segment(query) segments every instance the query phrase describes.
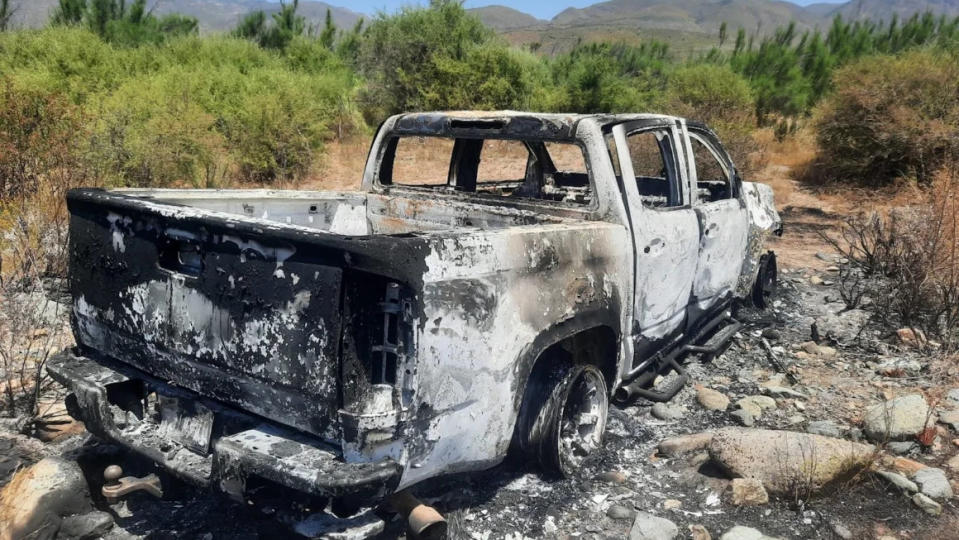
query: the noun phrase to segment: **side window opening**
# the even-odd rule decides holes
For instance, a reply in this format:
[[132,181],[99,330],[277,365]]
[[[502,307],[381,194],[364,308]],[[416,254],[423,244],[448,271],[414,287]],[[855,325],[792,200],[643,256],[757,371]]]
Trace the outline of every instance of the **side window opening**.
[[711,147],[694,134],[690,135],[697,176],[697,185],[694,190],[694,194],[697,204],[705,204],[733,198],[732,179],[725,163],[719,158]]
[[395,185],[521,199],[532,199],[581,205],[588,205],[592,200],[591,185],[583,149],[574,143],[509,139],[489,139],[400,136],[392,139],[381,164],[378,181],[383,185]]
[[651,208],[665,208],[682,206],[682,196],[679,181],[672,166],[672,158],[673,154],[668,133],[664,131],[642,131],[627,135],[627,144],[634,171],[636,184],[644,206]]
[[413,137],[398,137],[390,143],[395,145],[390,162],[384,161],[380,179],[392,184],[406,186],[447,186],[449,181],[449,174],[454,143],[452,139],[436,137]]

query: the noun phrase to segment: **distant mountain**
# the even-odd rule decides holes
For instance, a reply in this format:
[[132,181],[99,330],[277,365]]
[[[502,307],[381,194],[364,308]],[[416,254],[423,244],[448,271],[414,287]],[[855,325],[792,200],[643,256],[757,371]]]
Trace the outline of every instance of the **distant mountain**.
[[[271,13],[280,10],[280,4],[261,0],[158,0],[148,2],[148,5],[156,5],[155,13],[160,14],[175,12],[195,16],[199,21],[201,31],[225,31],[234,28],[241,18],[252,11],[261,10]],[[346,8],[333,6],[323,2],[304,0],[299,3],[299,13],[304,16],[313,24],[323,24],[328,7],[334,21],[341,28],[350,28],[363,16]],[[14,25],[30,27],[41,27],[47,23],[54,8],[57,4],[57,0],[12,0],[19,7],[14,20]]]
[[936,14],[944,14],[950,16],[959,16],[959,0],[851,0],[838,8],[835,12],[848,19],[882,19],[886,21],[890,20],[893,14],[898,15],[900,19],[907,18],[918,12],[930,11]]
[[[608,0],[583,8],[568,8],[549,21],[526,25],[494,26],[513,44],[535,44],[538,49],[549,54],[567,50],[578,42],[611,39],[632,42],[655,39],[669,43],[675,53],[684,54],[716,45],[719,26],[726,21],[731,42],[738,28],[744,28],[748,33],[763,35],[791,22],[796,22],[799,31],[827,27],[834,16],[840,14],[847,19],[867,18],[888,21],[895,12],[902,19],[918,12],[930,11],[937,14],[959,15],[959,0],[851,0],[843,4],[821,2],[803,7],[789,2],[774,0]],[[523,20],[519,14],[509,16],[516,21]]]
[[509,7],[496,5],[477,8],[467,10],[477,16],[488,26],[498,31],[534,26],[547,23],[546,22],[526,13],[520,11]]
[[559,26],[577,26],[603,24],[628,25],[643,29],[663,29],[714,34],[724,20],[732,30],[741,27],[751,32],[774,28],[794,20],[802,27],[811,27],[820,22],[820,18],[806,12],[802,7],[788,2],[769,0],[611,0],[580,9],[570,8],[556,16],[550,23]]

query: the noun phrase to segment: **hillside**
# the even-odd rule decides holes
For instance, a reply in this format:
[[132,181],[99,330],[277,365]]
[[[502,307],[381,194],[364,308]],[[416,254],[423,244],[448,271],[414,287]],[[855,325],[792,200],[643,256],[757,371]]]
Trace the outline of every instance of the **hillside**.
[[500,27],[501,31],[511,43],[518,45],[532,45],[548,53],[563,52],[579,42],[612,39],[633,42],[656,39],[669,43],[675,54],[684,55],[715,45],[718,30],[722,22],[727,23],[731,40],[739,27],[752,34],[765,34],[794,21],[800,31],[826,27],[837,13],[848,19],[868,18],[888,21],[894,13],[904,18],[917,12],[930,11],[938,14],[959,15],[959,0],[852,0],[844,4],[817,3],[804,7],[789,2],[772,0],[611,0],[582,8],[568,8],[549,21],[527,26]]
[[[225,31],[233,28],[242,16],[252,11],[259,10],[274,12],[279,9],[280,4],[263,0],[165,0],[157,4],[156,13],[161,14],[176,12],[194,16],[199,20],[201,31]],[[329,8],[337,25],[341,27],[352,27],[362,15],[342,7],[332,6],[326,3],[309,0],[301,0],[299,12],[313,24],[322,23]],[[56,0],[14,0],[14,4],[20,3],[14,24],[19,26],[38,27],[45,25],[50,18],[50,14],[57,4]]]
[[835,11],[847,19],[880,18],[888,21],[895,14],[901,19],[906,18],[917,12],[930,11],[937,14],[945,14],[951,16],[959,15],[959,0],[851,0]]
[[477,16],[488,26],[498,31],[508,30],[546,24],[546,22],[526,13],[520,11],[509,7],[497,5],[493,5],[467,10],[471,13]]

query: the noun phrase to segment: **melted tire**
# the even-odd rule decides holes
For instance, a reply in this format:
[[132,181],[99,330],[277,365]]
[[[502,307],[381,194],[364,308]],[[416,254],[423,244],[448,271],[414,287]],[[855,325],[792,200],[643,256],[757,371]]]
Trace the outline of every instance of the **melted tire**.
[[517,426],[517,441],[519,449],[529,457],[535,459],[547,476],[562,478],[568,477],[578,470],[584,459],[601,446],[608,413],[609,397],[603,374],[593,365],[573,364],[565,358],[545,358],[546,365],[531,376]]

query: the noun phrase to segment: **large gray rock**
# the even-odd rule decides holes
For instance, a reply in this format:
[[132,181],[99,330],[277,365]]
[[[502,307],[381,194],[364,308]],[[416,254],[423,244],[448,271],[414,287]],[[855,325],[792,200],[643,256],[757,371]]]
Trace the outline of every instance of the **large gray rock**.
[[75,462],[52,457],[41,460],[31,467],[20,471],[0,493],[0,523],[6,524],[0,531],[0,540],[26,538],[33,540],[43,540],[55,537],[61,526],[63,517],[78,514],[83,514],[93,510],[87,485],[81,470]]
[[760,481],[771,495],[793,495],[798,488],[808,492],[814,492],[835,481],[841,481],[856,473],[871,462],[875,451],[873,446],[798,432],[735,428],[724,428],[715,433],[709,444],[708,449],[711,459],[734,478],[752,478]]
[[725,532],[720,538],[720,540],[777,540],[776,538],[767,536],[758,530],[753,528],[737,525]]
[[937,468],[926,467],[916,472],[913,478],[922,493],[934,499],[949,499],[954,495],[948,479],[944,471]]
[[892,440],[897,441],[911,440],[923,430],[929,417],[929,409],[924,397],[919,394],[912,394],[890,400],[870,407],[864,415],[863,426],[867,437],[874,441]]
[[678,526],[668,520],[646,512],[638,512],[630,530],[630,540],[672,540],[679,535],[679,531]]

